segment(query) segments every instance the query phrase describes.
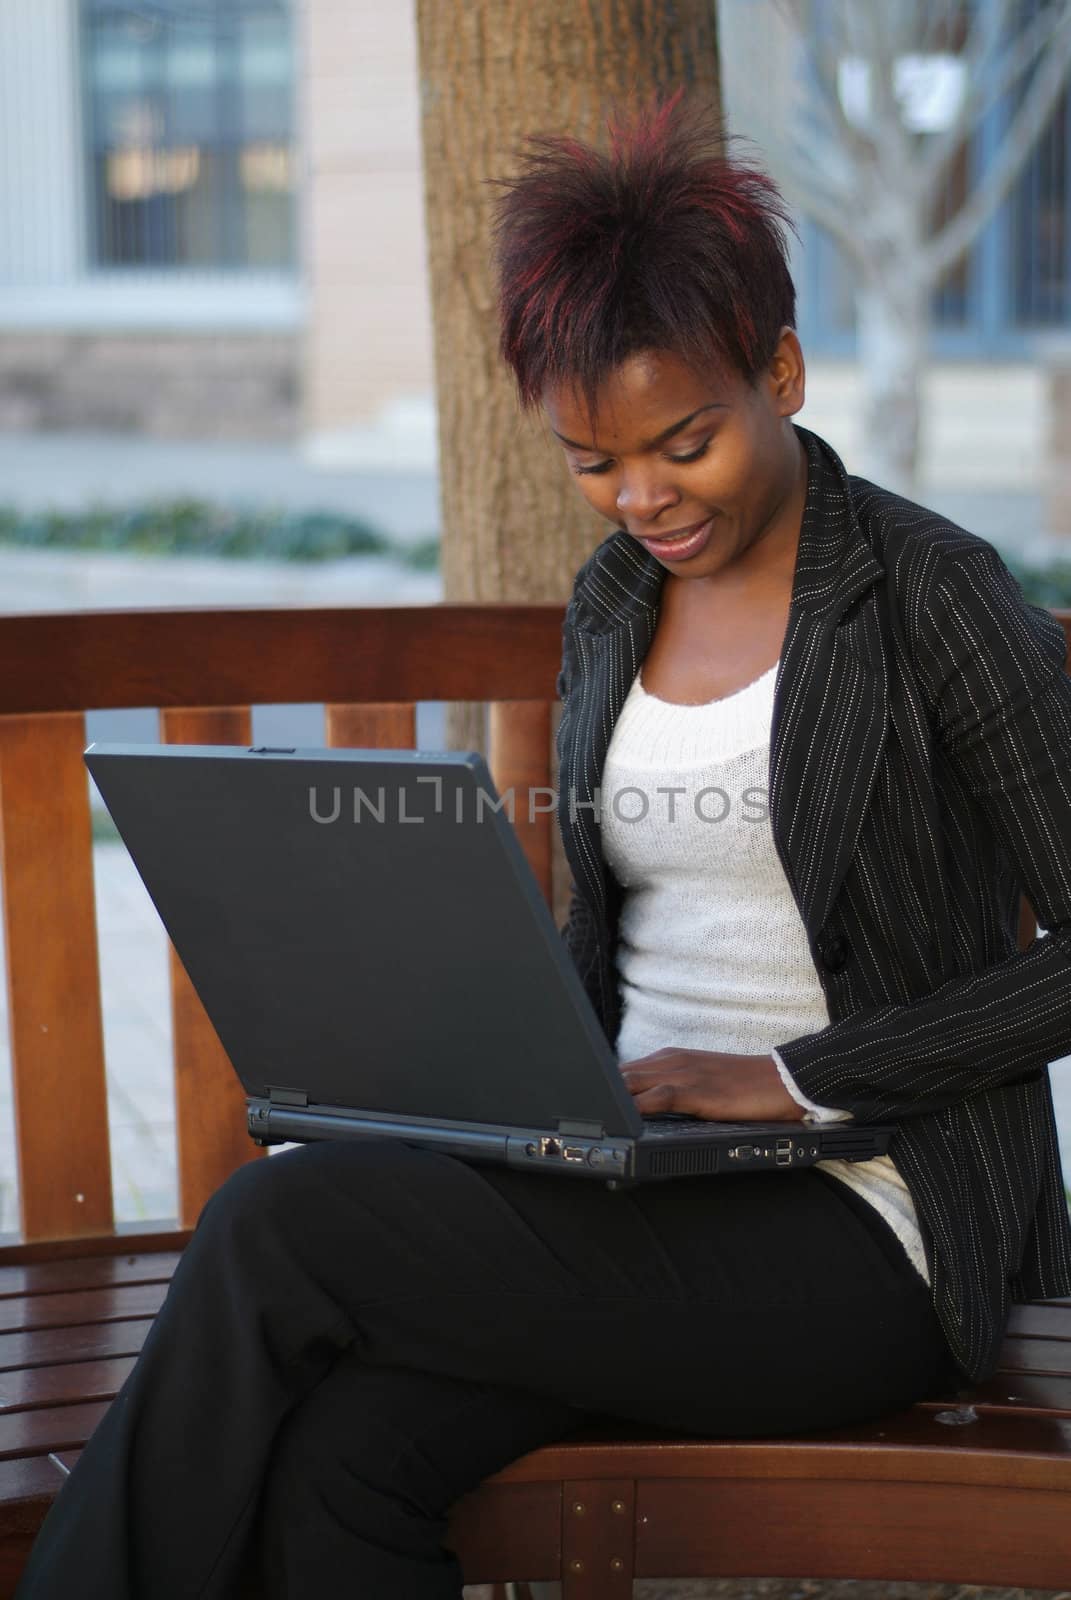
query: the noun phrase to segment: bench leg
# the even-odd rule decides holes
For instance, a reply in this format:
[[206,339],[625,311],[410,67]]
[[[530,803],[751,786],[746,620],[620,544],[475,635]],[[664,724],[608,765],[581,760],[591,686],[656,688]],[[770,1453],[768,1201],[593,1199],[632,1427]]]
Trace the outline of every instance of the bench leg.
[[632,1600],[635,1555],[635,1484],[633,1480],[566,1481],[563,1485],[562,1600]]

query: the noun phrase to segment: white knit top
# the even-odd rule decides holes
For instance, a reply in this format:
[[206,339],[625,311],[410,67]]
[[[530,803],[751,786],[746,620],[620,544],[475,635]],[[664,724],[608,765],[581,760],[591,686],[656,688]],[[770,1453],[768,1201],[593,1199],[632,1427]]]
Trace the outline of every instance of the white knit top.
[[[763,676],[729,696],[698,705],[671,704],[647,693],[638,673],[612,733],[602,777],[600,816],[604,855],[624,892],[617,959],[624,1003],[616,1054],[624,1062],[666,1047],[773,1055],[786,1087],[814,1122],[851,1118],[851,1112],[816,1105],[800,1092],[775,1049],[775,1043],[824,1029],[831,1020],[803,925],[774,844],[768,809],[769,740],[777,662]],[[828,1158],[815,1164],[850,1185],[882,1214],[926,1283],[930,1283],[914,1202],[890,1155],[856,1162]]]

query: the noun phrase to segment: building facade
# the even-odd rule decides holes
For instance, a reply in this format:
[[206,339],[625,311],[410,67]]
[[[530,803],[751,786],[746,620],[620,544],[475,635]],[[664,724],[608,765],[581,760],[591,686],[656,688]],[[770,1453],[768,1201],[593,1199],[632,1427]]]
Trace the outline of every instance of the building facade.
[[[366,0],[0,0],[0,429],[92,428],[177,436],[300,439],[311,458],[326,465],[434,463],[433,376],[419,135],[419,76],[413,6]],[[1029,484],[1043,461],[1048,378],[1037,362],[1038,338],[1067,328],[1071,277],[1071,116],[1066,93],[1012,192],[936,296],[925,480],[984,471],[995,483]],[[853,283],[840,251],[821,229],[801,218],[802,245],[794,252],[800,331],[809,362],[807,421],[850,455],[855,424]],[[800,61],[787,31],[755,26],[759,0],[718,0],[725,90],[731,128],[752,135],[750,86],[761,86],[766,105],[788,95]],[[994,106],[953,173],[948,203],[992,157],[1015,106],[1007,98]],[[967,433],[984,446],[952,469]],[[986,443],[986,416],[1002,429],[997,456]],[[1026,19],[1040,0],[1018,0]]]
[[367,429],[402,406],[430,406],[431,362],[424,257],[414,28],[409,9],[348,0],[0,0],[0,428],[95,428],[180,436],[289,438],[301,433],[328,450],[349,424]]

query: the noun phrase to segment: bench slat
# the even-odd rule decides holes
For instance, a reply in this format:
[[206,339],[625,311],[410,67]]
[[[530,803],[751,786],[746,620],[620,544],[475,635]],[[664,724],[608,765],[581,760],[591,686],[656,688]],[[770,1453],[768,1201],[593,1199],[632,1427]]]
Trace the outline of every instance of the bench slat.
[[[1049,1372],[1027,1373],[999,1372],[985,1383],[971,1386],[969,1404],[980,1410],[984,1407],[1026,1411],[1039,1411],[1051,1416],[1071,1418],[1071,1376],[1054,1375]],[[947,1409],[951,1401],[918,1401],[919,1406],[932,1411]]]
[[502,1469],[487,1481],[501,1482],[616,1477],[808,1478],[836,1481],[866,1477],[876,1482],[899,1481],[1011,1484],[1022,1488],[1058,1486],[1071,1493],[1071,1422],[996,1410],[980,1411],[976,1422],[950,1426],[936,1420],[940,1408],[914,1407],[877,1421],[771,1439],[692,1439],[608,1420],[562,1443],[553,1443]]
[[98,1402],[51,1407],[38,1410],[14,1412],[0,1418],[0,1459],[45,1454],[53,1450],[83,1445],[106,1412],[111,1401],[103,1400]]
[[[267,1153],[252,1143],[246,1130],[246,1097],[223,1047],[172,944],[168,944],[175,1075],[176,1129],[180,1226],[193,1227],[205,1202],[235,1168]],[[252,741],[251,709],[231,706],[213,709],[165,708],[160,715],[161,738],[165,743],[248,746]]]
[[1056,1302],[1017,1304],[1011,1307],[1006,1327],[1006,1333],[1021,1336],[1061,1339],[1071,1341],[1071,1320],[1065,1307]]
[[503,698],[553,697],[561,658],[562,604],[448,603],[405,607],[162,608],[0,617],[0,714],[152,706],[226,706],[246,704],[485,701],[497,694]]
[[41,1367],[8,1374],[0,1374],[0,1413],[16,1412],[25,1409],[83,1403],[87,1401],[112,1399],[133,1367],[136,1357],[125,1357]]
[[24,1502],[53,1498],[61,1486],[67,1473],[45,1455],[18,1460],[0,1461],[0,1504],[6,1508],[15,1507]]
[[152,1324],[152,1318],[147,1318],[0,1334],[0,1373],[47,1365],[76,1362],[107,1357],[138,1354]]
[[181,1250],[189,1242],[193,1229],[179,1229],[177,1224],[156,1221],[149,1223],[117,1223],[114,1232],[75,1239],[56,1239],[31,1242],[12,1241],[10,1235],[0,1235],[0,1262],[7,1266],[34,1266],[38,1264],[80,1259],[112,1258],[126,1256],[134,1252],[148,1253]]
[[641,1483],[637,1495],[635,1576],[664,1579],[716,1572],[722,1579],[756,1574],[793,1577],[803,1572],[814,1577],[1014,1585],[1053,1588],[1066,1584],[1068,1572],[1067,1493],[1038,1487],[1029,1494],[1004,1486],[885,1482],[877,1492],[871,1482],[838,1481],[833,1494],[827,1481],[721,1481],[711,1482],[679,1480]]
[[1071,1339],[1054,1337],[1050,1339],[1031,1337],[1021,1338],[1010,1336],[1005,1338],[1000,1355],[1000,1372],[1008,1376],[1019,1373],[1042,1373],[1062,1377],[1071,1377]]
[[113,1286],[121,1284],[166,1282],[170,1279],[180,1258],[178,1251],[162,1251],[129,1256],[86,1257],[15,1266],[0,1266],[0,1300],[7,1298]]
[[512,797],[512,812],[507,808],[531,869],[548,904],[552,901],[552,834],[554,811],[550,791],[550,744],[551,708],[547,701],[495,701],[490,703],[489,726],[489,769],[499,796]]
[[82,756],[85,745],[84,717],[80,714],[0,717],[0,819],[9,1006],[22,1228],[26,1240],[61,1238],[112,1230],[113,1214],[88,783]]
[[80,1326],[85,1324],[118,1321],[155,1315],[163,1302],[167,1289],[167,1283],[144,1283],[21,1298],[15,1297],[0,1302],[0,1334],[47,1328]]

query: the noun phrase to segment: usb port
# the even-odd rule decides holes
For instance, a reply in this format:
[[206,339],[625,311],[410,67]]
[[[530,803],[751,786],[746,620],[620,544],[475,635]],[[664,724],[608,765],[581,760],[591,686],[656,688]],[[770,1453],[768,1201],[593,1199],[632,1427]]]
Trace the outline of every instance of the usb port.
[[792,1155],[793,1139],[777,1139],[776,1148],[775,1163],[780,1166],[788,1166],[792,1164]]
[[579,1147],[571,1147],[565,1146],[563,1152],[565,1161],[582,1162],[586,1160],[585,1151]]

